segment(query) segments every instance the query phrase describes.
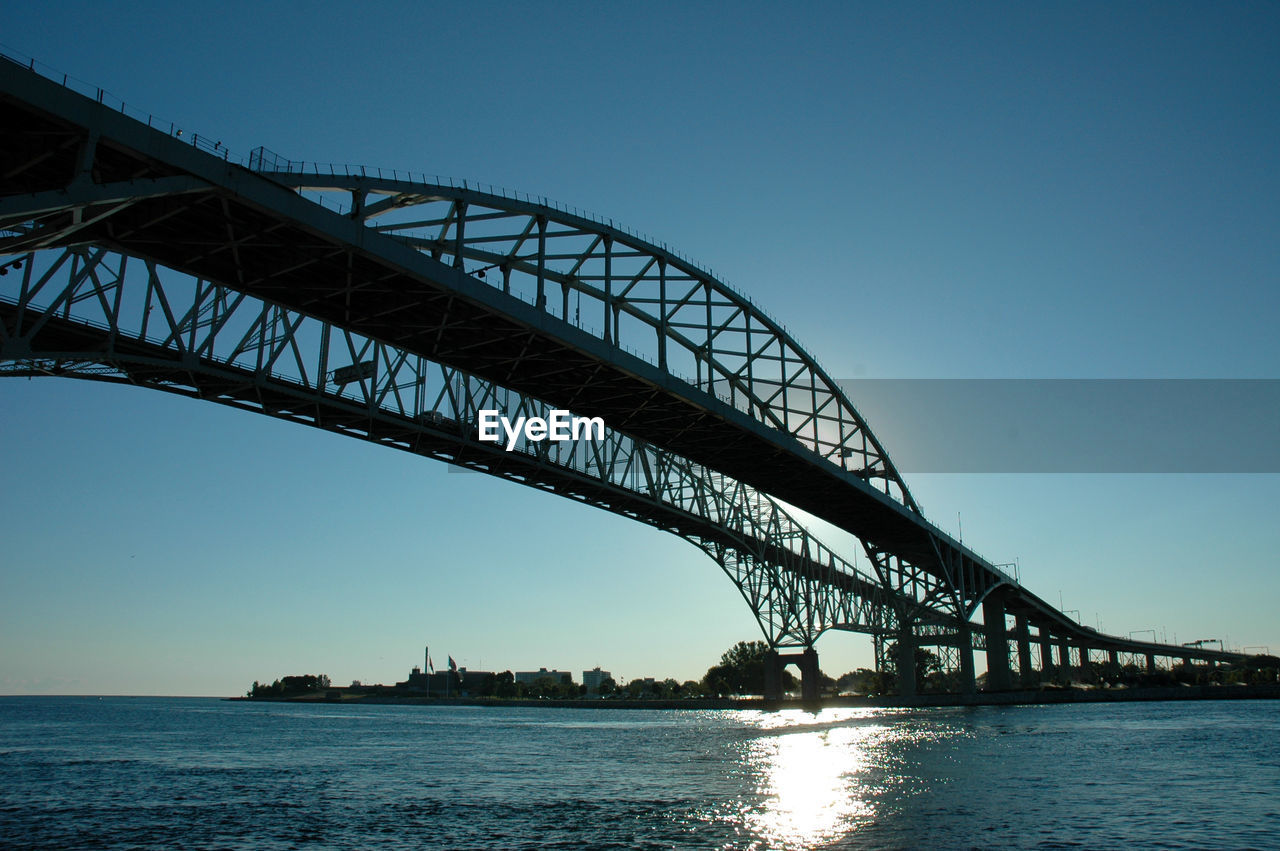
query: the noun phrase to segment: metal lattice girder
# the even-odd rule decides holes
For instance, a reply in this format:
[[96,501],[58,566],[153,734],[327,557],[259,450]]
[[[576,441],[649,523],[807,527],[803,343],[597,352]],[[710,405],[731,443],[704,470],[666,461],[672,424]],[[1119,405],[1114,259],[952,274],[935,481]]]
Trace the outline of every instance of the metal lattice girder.
[[874,631],[887,596],[879,584],[817,540],[774,500],[744,484],[606,427],[603,438],[534,442],[521,433],[511,451],[478,438],[479,411],[493,410],[510,419],[549,416],[550,405],[493,383],[216,284],[100,248],[80,248],[27,256],[21,273],[0,281],[0,373],[12,376],[51,375],[123,381],[217,401],[375,441],[543,488],[629,516],[681,535],[712,555],[743,593],[773,646],[810,645],[827,628]]
[[[190,275],[211,293],[185,325],[155,280],[143,290],[173,331],[160,340],[109,339],[105,350],[121,378],[173,388],[336,429],[366,430],[372,439],[410,449],[443,438],[419,425],[388,425],[383,404],[415,397],[409,385],[366,382],[363,356],[399,377],[419,358],[469,376],[482,394],[506,391],[607,422],[638,459],[663,453],[685,460],[695,480],[708,471],[806,511],[858,537],[872,563],[881,602],[904,624],[971,615],[997,593],[999,606],[1084,647],[1141,651],[1144,646],[1079,625],[925,519],[882,446],[832,379],[783,327],[705,268],[609,222],[526,196],[403,174],[300,165],[259,152],[242,165],[217,150],[157,129],[0,58],[0,256],[77,245],[111,249]],[[771,637],[808,639],[850,613],[822,602],[829,564],[802,556],[803,570],[791,569],[762,595],[741,582],[745,595],[774,607],[764,628]],[[200,327],[225,327],[246,297],[263,305],[257,322],[243,329],[238,355],[255,355],[254,370],[198,341]],[[75,291],[40,320],[67,350],[30,368],[100,360],[101,344],[87,358],[73,345],[85,332],[57,314],[92,297]],[[363,396],[338,402],[317,386],[328,347],[348,355]],[[424,452],[507,475],[506,462],[476,446]],[[310,398],[260,377],[295,361]],[[307,365],[310,319],[348,337],[319,341],[320,362]],[[31,361],[31,333],[4,340],[9,359]],[[756,570],[757,556],[746,546],[747,561],[719,560],[732,576]],[[1227,660],[1235,655],[1200,649],[1190,653],[1158,646],[1148,652]],[[29,305],[18,299],[7,315],[20,328]],[[784,537],[767,543],[773,552],[791,551]],[[99,275],[87,262],[74,274]],[[220,378],[203,368],[217,360]],[[642,519],[650,509],[627,507]]]
[[924,518],[886,454],[837,385],[776,321],[700,266],[618,228],[532,199],[405,179],[299,176],[298,183],[344,194],[353,204],[342,216],[280,185],[294,174],[293,164],[258,156],[246,170],[6,63],[0,63],[0,141],[11,167],[0,187],[0,252],[89,243],[108,245],[299,311],[585,415],[604,417],[611,426],[777,496],[945,579],[938,548],[953,546]]

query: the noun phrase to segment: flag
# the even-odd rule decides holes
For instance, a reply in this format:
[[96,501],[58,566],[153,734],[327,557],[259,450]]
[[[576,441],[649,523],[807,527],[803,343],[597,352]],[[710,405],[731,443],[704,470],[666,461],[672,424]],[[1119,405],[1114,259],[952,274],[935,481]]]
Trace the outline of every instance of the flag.
[[448,665],[450,672],[457,672],[457,666],[455,662],[450,655],[448,658]]
[[433,663],[429,656],[427,658],[427,664],[429,673],[434,674],[435,672]]

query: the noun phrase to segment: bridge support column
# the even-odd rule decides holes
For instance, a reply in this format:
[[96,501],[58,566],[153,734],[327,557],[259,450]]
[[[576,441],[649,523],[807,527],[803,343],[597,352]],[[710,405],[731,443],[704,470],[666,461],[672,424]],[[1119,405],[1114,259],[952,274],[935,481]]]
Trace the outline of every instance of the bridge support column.
[[1043,625],[1039,629],[1039,636],[1041,663],[1041,677],[1042,681],[1051,680],[1054,675],[1054,667],[1052,657],[1052,646],[1050,634]]
[[801,675],[802,700],[806,702],[817,702],[820,697],[820,672],[817,653],[814,648],[810,647],[805,649],[801,655],[800,663]]
[[1119,667],[1119,652],[1115,649],[1111,649],[1109,652],[1109,664],[1115,667]]
[[1146,658],[1147,674],[1155,674],[1156,668],[1155,657],[1153,653],[1147,653]]
[[792,653],[784,656],[775,649],[768,650],[764,658],[764,700],[772,702],[781,701],[784,695],[783,685],[785,666],[793,662],[799,665],[801,676],[801,687],[802,699],[806,701],[818,701],[820,694],[820,673],[817,651],[810,647],[798,654]]
[[1059,646],[1059,675],[1065,681],[1069,681],[1071,677],[1071,665],[1070,650],[1066,638],[1061,638]]
[[1011,688],[1009,658],[1005,620],[1004,598],[994,593],[982,602],[987,649],[987,691],[1003,691]]
[[972,644],[972,631],[967,621],[958,628],[957,640],[960,668],[960,693],[964,695],[976,695],[976,682]]
[[897,657],[896,661],[899,696],[903,698],[914,698],[916,694],[916,647],[915,638],[909,621],[905,621],[899,626],[897,646]]
[[764,700],[769,701],[780,701],[783,695],[782,686],[784,666],[781,655],[775,650],[771,649],[764,656]]
[[1030,685],[1033,681],[1030,641],[1028,623],[1024,616],[1018,615],[1015,628],[1018,648],[1019,681],[1022,686]]

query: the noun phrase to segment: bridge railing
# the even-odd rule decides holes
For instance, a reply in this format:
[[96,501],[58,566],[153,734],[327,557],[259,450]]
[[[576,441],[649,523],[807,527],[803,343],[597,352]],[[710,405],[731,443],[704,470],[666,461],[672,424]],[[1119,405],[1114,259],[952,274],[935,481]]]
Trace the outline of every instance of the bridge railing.
[[193,131],[189,132],[179,123],[160,118],[152,113],[128,103],[122,98],[105,89],[58,70],[33,58],[8,48],[0,48],[0,60],[12,63],[60,84],[68,89],[91,98],[101,104],[146,124],[153,129],[159,130],[227,161],[245,164],[246,160],[242,156],[233,154],[218,137]]
[[[664,241],[658,240],[611,217],[559,201],[548,196],[533,194],[486,182],[424,172],[359,164],[313,161],[299,161],[284,157],[262,145],[252,150],[245,163],[247,168],[270,177],[272,173],[305,176],[362,178],[401,182],[429,187],[433,186],[475,192],[545,208],[567,214],[605,226],[662,249],[712,277],[719,278],[714,269],[700,264],[693,258]],[[307,196],[317,203],[343,214],[352,211],[350,205],[332,201],[321,194]],[[755,308],[761,310],[744,292],[736,291]]]

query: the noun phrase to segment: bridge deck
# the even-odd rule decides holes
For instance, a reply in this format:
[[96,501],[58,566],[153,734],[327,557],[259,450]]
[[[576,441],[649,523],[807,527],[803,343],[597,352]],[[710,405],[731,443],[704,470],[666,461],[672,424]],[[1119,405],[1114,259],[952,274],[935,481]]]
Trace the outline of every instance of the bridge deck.
[[[1008,585],[1007,611],[1031,615],[1060,633],[1089,639],[1093,646],[1148,646],[1098,634],[1071,621],[907,507],[825,459],[792,436],[768,426],[706,392],[550,314],[487,285],[401,241],[306,200],[291,189],[138,122],[5,61],[0,61],[0,154],[4,163],[0,200],[0,252],[13,253],[86,243],[105,245],[228,286],[458,368],[583,415],[602,416],[611,427],[734,477],[828,522],[958,588],[959,595],[974,607],[993,589]],[[1211,658],[1211,652],[1198,650],[1189,656]]]

